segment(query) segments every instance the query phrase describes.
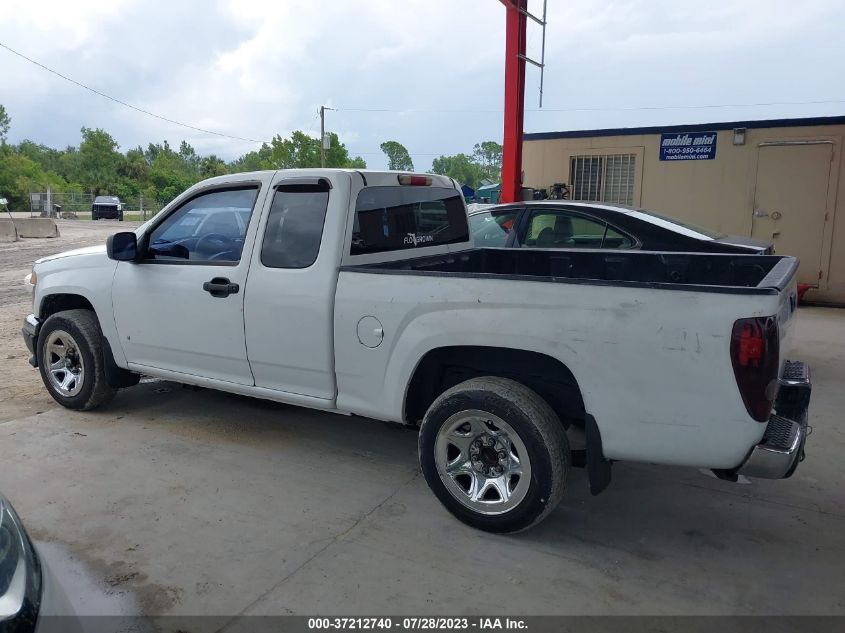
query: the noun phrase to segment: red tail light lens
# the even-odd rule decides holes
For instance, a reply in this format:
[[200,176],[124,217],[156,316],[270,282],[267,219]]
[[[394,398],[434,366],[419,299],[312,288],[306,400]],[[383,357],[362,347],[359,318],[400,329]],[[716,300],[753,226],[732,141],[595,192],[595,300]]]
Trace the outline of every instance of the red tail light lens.
[[731,346],[731,357],[734,373],[741,396],[749,414],[757,421],[767,422],[771,413],[773,400],[776,394],[776,383],[778,376],[779,350],[779,340],[777,323],[774,317],[737,319],[733,327]]

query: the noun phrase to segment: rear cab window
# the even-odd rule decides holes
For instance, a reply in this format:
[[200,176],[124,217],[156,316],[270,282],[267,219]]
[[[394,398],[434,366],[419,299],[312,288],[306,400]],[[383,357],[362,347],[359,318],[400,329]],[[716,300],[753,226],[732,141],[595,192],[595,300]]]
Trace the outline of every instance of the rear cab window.
[[465,242],[469,240],[469,230],[464,202],[460,192],[452,188],[425,186],[376,186],[363,188],[357,195],[350,251],[350,256],[403,250]]

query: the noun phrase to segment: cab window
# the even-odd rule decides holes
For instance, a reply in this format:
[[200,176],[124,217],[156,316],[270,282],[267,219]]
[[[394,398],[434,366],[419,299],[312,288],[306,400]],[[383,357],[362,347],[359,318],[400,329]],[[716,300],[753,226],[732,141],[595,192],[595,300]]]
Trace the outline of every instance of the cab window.
[[182,261],[218,263],[235,262],[240,260],[247,227],[258,192],[258,187],[218,190],[197,196],[186,202],[153,229],[149,236],[146,259],[164,262],[178,262]]
[[265,267],[297,269],[309,267],[315,262],[319,252],[328,204],[330,187],[328,181],[322,180],[314,184],[292,184],[279,186],[276,190],[266,224],[261,253],[261,262]]

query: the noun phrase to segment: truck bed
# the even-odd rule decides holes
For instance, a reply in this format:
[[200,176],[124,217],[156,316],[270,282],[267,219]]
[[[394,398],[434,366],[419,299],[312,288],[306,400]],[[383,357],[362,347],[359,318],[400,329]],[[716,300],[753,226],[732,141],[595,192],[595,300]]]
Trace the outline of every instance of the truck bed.
[[692,253],[668,253],[633,251],[625,252],[601,250],[550,250],[491,248],[478,248],[445,255],[431,256],[381,263],[347,266],[341,270],[382,274],[402,274],[436,276],[520,279],[573,284],[614,285],[746,294],[777,294],[786,287],[797,270],[798,260],[789,256]]

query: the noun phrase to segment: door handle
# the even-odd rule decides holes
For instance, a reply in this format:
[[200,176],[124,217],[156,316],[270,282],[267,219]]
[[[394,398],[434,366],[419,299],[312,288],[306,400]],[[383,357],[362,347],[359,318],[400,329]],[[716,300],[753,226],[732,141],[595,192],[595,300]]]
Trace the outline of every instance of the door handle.
[[756,209],[754,212],[754,217],[762,218],[764,217],[768,217],[769,213],[761,209]]
[[203,290],[210,293],[212,297],[222,298],[227,297],[231,294],[237,294],[239,291],[239,285],[230,281],[228,278],[216,277],[211,280],[203,283]]

